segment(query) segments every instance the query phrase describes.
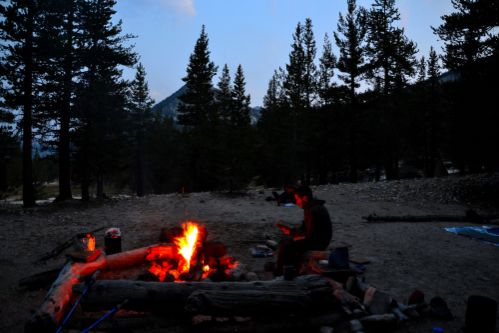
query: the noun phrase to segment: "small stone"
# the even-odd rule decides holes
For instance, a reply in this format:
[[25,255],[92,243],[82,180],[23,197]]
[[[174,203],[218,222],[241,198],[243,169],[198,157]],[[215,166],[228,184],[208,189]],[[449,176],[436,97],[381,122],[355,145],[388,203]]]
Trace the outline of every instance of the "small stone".
[[253,272],[249,272],[244,275],[244,279],[249,282],[256,281],[258,281],[259,280],[257,274]]
[[334,331],[335,330],[331,327],[327,326],[322,326],[319,331],[322,333],[333,333]]

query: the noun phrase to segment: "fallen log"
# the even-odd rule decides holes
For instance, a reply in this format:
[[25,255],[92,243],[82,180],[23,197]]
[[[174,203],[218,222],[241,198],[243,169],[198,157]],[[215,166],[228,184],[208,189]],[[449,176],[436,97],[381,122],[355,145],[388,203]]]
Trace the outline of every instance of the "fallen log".
[[[59,245],[51,251],[48,252],[43,255],[38,261],[45,261],[58,255],[67,248],[73,244],[74,240],[76,237],[76,235]],[[91,231],[90,233],[94,233],[101,230],[105,228],[104,226]]]
[[[168,311],[182,314],[188,298],[194,291],[248,291],[271,292],[309,292],[318,303],[323,302],[334,303],[331,284],[319,276],[303,276],[291,281],[286,281],[282,278],[269,281],[241,282],[223,282],[219,283],[201,282],[173,283],[117,280],[103,280],[95,282],[92,289],[81,302],[83,311],[98,311],[111,309],[117,304],[127,298],[130,302],[125,308],[129,310],[140,311],[161,312]],[[82,283],[73,286],[73,291],[81,293],[86,286]]]
[[499,224],[499,222],[493,222],[491,221],[499,218],[499,214],[495,214],[483,216],[484,221],[480,221],[460,215],[433,215],[413,216],[409,215],[403,216],[379,216],[372,214],[368,216],[362,216],[362,219],[367,220],[367,222],[436,222],[434,221],[443,222],[466,222],[478,224],[488,223],[489,224]]
[[251,333],[255,332],[264,333],[291,332],[312,332],[316,331],[323,326],[336,326],[346,318],[342,313],[334,313],[332,314],[317,316],[297,317],[273,318],[270,320],[252,320],[247,322],[235,323],[217,323],[209,322],[201,324],[197,327],[194,327],[192,331],[196,332],[211,333],[230,333],[234,332],[243,333]]
[[329,309],[332,298],[328,301],[319,302],[307,291],[290,290],[286,291],[280,290],[244,290],[228,291],[220,290],[214,291],[196,290],[187,299],[185,307],[185,314],[192,316],[198,315],[227,316],[256,316],[293,314],[304,314],[317,313],[321,309]]
[[25,325],[25,332],[54,332],[58,325],[73,294],[72,288],[74,284],[81,282],[86,276],[92,273],[98,268],[102,269],[106,267],[106,255],[103,252],[94,262],[88,263],[77,263],[69,262],[61,271],[57,279],[54,283],[39,307]]

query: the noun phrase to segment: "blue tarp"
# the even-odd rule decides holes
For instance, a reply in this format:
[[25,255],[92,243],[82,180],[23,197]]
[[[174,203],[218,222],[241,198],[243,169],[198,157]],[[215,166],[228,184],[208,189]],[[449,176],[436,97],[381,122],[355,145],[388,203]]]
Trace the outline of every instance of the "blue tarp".
[[473,227],[451,228],[440,228],[443,230],[457,234],[461,235],[489,244],[496,246],[499,246],[499,228],[495,227],[485,226],[480,227]]

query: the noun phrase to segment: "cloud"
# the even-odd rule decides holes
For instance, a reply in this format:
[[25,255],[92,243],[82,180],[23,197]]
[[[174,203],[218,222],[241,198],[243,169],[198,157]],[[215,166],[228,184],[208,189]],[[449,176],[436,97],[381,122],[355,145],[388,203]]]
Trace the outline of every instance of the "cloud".
[[158,0],[160,4],[166,7],[170,10],[178,14],[184,14],[188,16],[188,17],[192,17],[196,16],[196,10],[194,6],[193,0]]
[[156,91],[151,91],[149,94],[151,98],[156,99],[154,100],[161,99],[162,95],[162,94]]

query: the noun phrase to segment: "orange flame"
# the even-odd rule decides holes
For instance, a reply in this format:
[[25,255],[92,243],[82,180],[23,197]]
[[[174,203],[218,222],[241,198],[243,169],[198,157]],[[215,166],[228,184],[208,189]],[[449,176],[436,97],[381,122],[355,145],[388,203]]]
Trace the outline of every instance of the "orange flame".
[[185,261],[182,260],[178,269],[180,273],[189,272],[191,258],[195,250],[197,237],[198,233],[198,229],[196,224],[192,222],[188,222],[181,225],[184,230],[184,235],[174,239],[175,244],[179,247],[179,253],[184,257]]

